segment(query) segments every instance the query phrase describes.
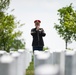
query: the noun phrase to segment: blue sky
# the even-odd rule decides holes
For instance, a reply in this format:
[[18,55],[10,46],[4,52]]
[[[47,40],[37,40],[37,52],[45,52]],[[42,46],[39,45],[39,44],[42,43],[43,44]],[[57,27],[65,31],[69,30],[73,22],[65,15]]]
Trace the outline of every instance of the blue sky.
[[[56,31],[53,27],[54,27],[54,23],[58,23],[58,19],[57,10],[60,8],[64,7],[68,5],[70,5],[70,3],[74,3],[73,4],[74,9],[76,9],[76,3],[75,5],[76,1],[74,0],[11,0],[11,2],[9,12],[10,14],[10,10],[15,9],[12,13],[11,11],[11,14],[15,15],[18,21],[19,20],[22,22],[20,23],[25,23],[24,27],[23,27],[19,29],[23,31],[22,39],[23,38],[24,38],[26,42],[26,47],[31,50],[32,49],[31,45],[32,41],[32,36],[30,34],[31,29],[34,27],[34,20],[36,19],[40,19],[41,21],[41,27],[44,28],[44,29],[46,33],[46,37],[42,38],[44,39],[45,46],[49,47],[51,49],[49,50],[57,49],[55,50],[61,49],[62,51],[65,47],[65,43],[63,39],[62,41],[62,38],[60,38]],[[74,48],[76,48],[75,45],[76,44],[74,41],[73,43],[69,45],[69,47]]]

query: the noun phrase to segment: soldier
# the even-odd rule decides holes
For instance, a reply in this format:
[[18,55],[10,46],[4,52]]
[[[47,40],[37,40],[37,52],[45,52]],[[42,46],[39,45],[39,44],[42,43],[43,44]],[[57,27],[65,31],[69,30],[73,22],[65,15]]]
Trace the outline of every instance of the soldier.
[[34,51],[35,50],[43,51],[43,49],[44,43],[43,38],[46,34],[43,29],[44,28],[40,28],[40,25],[41,21],[40,20],[36,20],[34,21],[35,25],[35,28],[31,29],[31,35],[33,36],[33,40],[32,44],[33,48],[33,53]]

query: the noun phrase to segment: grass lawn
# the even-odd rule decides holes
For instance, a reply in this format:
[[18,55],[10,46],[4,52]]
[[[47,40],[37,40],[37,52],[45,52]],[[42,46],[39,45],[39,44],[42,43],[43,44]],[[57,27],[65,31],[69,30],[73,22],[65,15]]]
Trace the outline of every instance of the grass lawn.
[[32,63],[31,61],[30,65],[26,71],[26,75],[34,75],[34,63],[32,59]]

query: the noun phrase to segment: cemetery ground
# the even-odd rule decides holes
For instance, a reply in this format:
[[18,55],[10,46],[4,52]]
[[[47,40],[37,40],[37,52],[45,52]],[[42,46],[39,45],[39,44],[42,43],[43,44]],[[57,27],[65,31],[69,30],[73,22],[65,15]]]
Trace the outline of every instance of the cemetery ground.
[[34,63],[32,58],[32,62],[31,62],[29,67],[28,68],[27,70],[26,68],[26,74],[24,75],[34,75]]

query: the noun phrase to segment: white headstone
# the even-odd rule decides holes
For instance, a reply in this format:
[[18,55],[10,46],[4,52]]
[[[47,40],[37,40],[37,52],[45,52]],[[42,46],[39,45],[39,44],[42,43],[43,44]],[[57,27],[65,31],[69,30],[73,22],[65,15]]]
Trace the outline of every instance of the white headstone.
[[65,61],[65,75],[72,75],[73,69],[73,60],[75,52],[73,51],[68,50],[67,52],[66,50]]
[[0,75],[16,75],[16,70],[14,64],[14,60],[12,56],[8,55],[4,55],[1,57],[0,68]]
[[59,75],[59,69],[57,65],[42,65],[37,67],[36,67],[35,71],[35,75]]

